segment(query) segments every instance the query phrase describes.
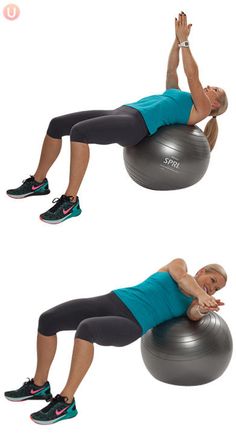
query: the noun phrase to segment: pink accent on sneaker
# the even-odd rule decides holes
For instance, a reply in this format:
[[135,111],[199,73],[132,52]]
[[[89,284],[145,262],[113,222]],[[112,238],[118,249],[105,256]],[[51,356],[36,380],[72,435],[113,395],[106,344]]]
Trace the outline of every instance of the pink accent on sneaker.
[[68,406],[63,409],[59,411],[58,412],[57,408],[55,412],[57,416],[59,416],[66,410],[70,407],[70,405]]
[[63,214],[66,215],[72,208],[73,210],[73,208],[75,204],[73,206],[65,210],[64,208],[63,210]]
[[45,388],[43,387],[37,390],[35,390],[31,389],[30,393],[33,394],[37,393],[38,392],[39,392]]
[[40,185],[36,186],[32,186],[32,190],[34,191],[38,189],[39,188],[45,184],[43,183]]

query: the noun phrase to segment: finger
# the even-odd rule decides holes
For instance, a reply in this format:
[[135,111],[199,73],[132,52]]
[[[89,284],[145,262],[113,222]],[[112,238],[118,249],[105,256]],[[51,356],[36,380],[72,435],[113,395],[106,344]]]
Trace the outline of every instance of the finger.
[[216,303],[212,301],[210,302],[209,303],[209,307],[218,307],[217,303]]
[[206,304],[207,304],[211,306],[212,304],[213,306],[215,302],[216,301],[211,298],[208,298],[205,300]]
[[185,11],[181,11],[182,16],[183,18],[183,22],[186,23],[187,19],[187,15],[183,12]]

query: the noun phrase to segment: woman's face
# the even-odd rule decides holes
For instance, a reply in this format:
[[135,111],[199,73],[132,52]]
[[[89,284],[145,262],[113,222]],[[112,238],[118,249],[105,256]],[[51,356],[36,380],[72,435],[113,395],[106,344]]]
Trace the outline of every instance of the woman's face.
[[216,109],[220,107],[220,104],[218,100],[222,97],[223,97],[224,92],[223,89],[220,88],[215,86],[206,86],[208,87],[204,88],[205,95],[207,96],[211,103],[213,109]]
[[196,274],[195,278],[200,287],[206,292],[210,295],[212,295],[218,290],[225,286],[225,282],[226,283],[224,278],[221,274],[216,271],[212,272],[206,271],[204,267]]

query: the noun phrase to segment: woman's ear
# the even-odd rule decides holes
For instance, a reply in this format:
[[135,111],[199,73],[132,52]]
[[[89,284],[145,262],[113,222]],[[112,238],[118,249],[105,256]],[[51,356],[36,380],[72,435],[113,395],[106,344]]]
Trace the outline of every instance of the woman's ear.
[[218,109],[220,107],[220,103],[219,102],[215,100],[212,104],[212,109]]

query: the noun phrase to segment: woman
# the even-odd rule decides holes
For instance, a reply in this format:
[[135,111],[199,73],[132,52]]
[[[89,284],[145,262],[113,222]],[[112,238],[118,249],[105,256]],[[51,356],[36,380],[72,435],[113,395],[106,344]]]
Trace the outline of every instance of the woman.
[[[6,398],[12,401],[19,401],[31,399],[44,399],[51,402],[45,408],[31,415],[31,419],[40,424],[51,424],[63,419],[71,418],[77,415],[74,395],[78,387],[92,363],[94,352],[94,342],[100,345],[121,347],[129,344],[141,337],[147,330],[168,319],[185,314],[192,320],[197,321],[210,311],[218,311],[220,306],[225,304],[212,296],[225,285],[227,278],[225,270],[219,264],[210,264],[200,269],[194,277],[188,274],[185,261],[181,259],[175,259],[138,285],[127,288],[117,289],[101,296],[72,300],[58,305],[42,314],[39,319],[37,342],[37,367],[34,377],[26,382],[17,390],[5,392]],[[63,330],[76,330],[70,372],[66,384],[60,393],[52,398],[48,376],[49,370],[56,352],[57,338],[56,333]]]
[[[81,212],[79,200],[77,194],[87,168],[89,157],[89,143],[107,144],[112,143],[118,143],[123,146],[127,146],[137,144],[146,136],[154,134],[160,126],[167,124],[183,124],[194,125],[209,116],[213,117],[207,124],[204,132],[208,139],[211,149],[215,146],[218,131],[216,117],[227,110],[227,98],[223,89],[209,86],[203,88],[199,79],[198,68],[186,41],[189,35],[191,26],[187,24],[187,18],[183,11],[175,21],[176,38],[170,53],[167,70],[166,91],[161,95],[155,95],[143,98],[137,102],[125,104],[113,110],[100,110],[84,111],[65,115],[54,118],[50,122],[44,142],[38,167],[34,175],[24,181],[20,187],[8,190],[7,194],[14,198],[23,198],[28,196],[43,195],[50,193],[46,174],[60,153],[62,142],[62,136],[70,135],[71,143],[71,155],[69,184],[64,194],[59,198],[53,200],[54,206],[39,216],[43,221],[49,223],[59,223],[74,216],[78,216]],[[181,45],[184,70],[188,80],[190,92],[181,91],[178,85],[178,79],[176,71],[179,63],[179,43]]]

